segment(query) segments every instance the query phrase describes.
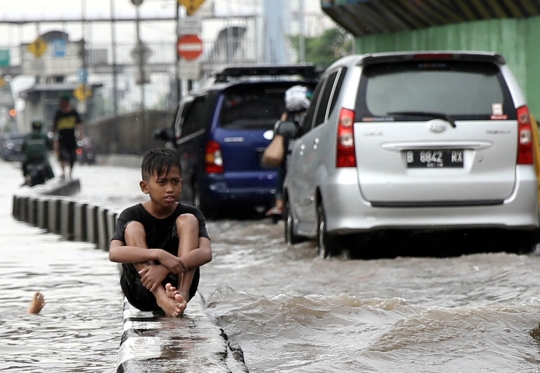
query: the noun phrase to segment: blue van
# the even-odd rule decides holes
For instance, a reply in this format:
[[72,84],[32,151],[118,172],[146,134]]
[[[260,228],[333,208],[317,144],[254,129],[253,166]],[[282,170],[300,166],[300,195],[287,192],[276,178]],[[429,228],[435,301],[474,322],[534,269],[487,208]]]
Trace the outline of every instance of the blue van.
[[254,211],[261,213],[273,206],[276,189],[276,169],[265,167],[261,162],[262,154],[272,139],[274,126],[285,110],[284,101],[284,93],[291,86],[301,84],[313,88],[316,84],[317,72],[313,64],[301,65],[260,65],[229,67],[216,74],[215,82],[211,86],[191,93],[182,99],[176,111],[172,127],[172,138],[166,135],[169,131],[163,130],[156,134],[157,138],[171,141],[181,160],[183,176],[183,200],[196,206],[208,217],[227,216],[229,212]]

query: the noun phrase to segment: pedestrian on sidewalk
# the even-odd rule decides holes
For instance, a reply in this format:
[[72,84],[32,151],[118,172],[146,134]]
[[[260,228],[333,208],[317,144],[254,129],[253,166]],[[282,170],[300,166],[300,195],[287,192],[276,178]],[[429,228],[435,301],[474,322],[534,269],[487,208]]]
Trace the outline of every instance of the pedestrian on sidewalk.
[[61,166],[62,171],[61,178],[66,179],[66,168],[70,167],[67,175],[68,179],[72,177],[73,168],[76,158],[77,140],[84,137],[81,117],[77,111],[70,105],[70,95],[62,95],[59,104],[60,106],[56,113],[53,124],[52,130],[55,137],[55,151]]
[[120,283],[123,293],[131,305],[142,311],[162,311],[169,317],[181,317],[188,303],[196,293],[200,275],[199,267],[211,261],[212,255],[211,245],[203,214],[196,207],[178,202],[182,188],[182,178],[180,161],[176,151],[169,149],[155,149],[146,153],[141,164],[142,178],[140,186],[142,192],[149,195],[149,200],[125,209],[118,218],[116,231],[111,240],[109,251],[109,259],[113,262],[123,263]]

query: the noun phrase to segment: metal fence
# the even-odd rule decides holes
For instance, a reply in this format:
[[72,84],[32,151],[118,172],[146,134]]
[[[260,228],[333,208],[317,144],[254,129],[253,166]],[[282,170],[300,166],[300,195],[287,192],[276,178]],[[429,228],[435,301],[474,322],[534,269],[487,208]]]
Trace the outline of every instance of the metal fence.
[[153,138],[153,134],[155,130],[160,128],[171,127],[174,112],[161,110],[146,110],[144,111],[134,112],[100,120],[89,124],[85,128],[85,132],[93,141],[97,154],[119,154],[142,155],[147,151],[157,147],[164,147],[164,142]]

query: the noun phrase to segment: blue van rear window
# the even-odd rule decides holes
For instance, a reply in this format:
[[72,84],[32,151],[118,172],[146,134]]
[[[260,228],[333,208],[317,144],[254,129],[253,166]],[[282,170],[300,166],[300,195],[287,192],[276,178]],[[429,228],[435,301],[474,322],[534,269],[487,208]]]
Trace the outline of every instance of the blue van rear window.
[[233,129],[272,129],[277,121],[285,110],[284,101],[284,93],[288,87],[282,87],[267,88],[259,87],[256,89],[251,89],[245,87],[241,90],[237,90],[225,93],[220,113],[220,126],[224,128]]

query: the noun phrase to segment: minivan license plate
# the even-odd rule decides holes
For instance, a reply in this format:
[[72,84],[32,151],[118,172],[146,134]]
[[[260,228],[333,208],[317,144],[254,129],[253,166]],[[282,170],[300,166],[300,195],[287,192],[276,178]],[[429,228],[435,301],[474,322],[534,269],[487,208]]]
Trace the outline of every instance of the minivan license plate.
[[405,156],[408,169],[409,168],[463,168],[463,159],[464,151],[461,149],[452,149],[428,150],[425,149],[421,150],[405,150]]

